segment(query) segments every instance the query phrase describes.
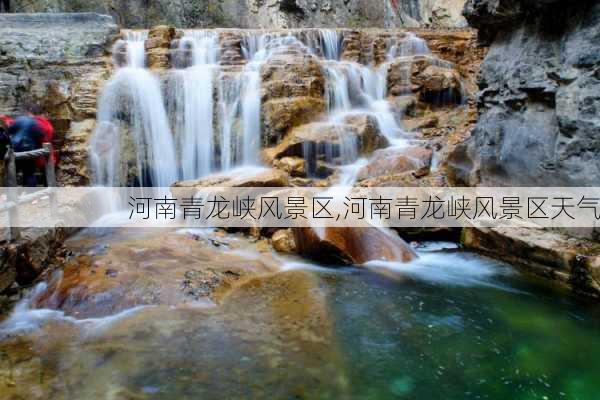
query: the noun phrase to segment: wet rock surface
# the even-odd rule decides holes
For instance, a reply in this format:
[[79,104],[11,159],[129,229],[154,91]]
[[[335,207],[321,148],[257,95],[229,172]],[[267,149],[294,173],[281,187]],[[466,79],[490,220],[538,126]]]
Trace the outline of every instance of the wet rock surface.
[[155,305],[208,304],[219,301],[238,281],[254,274],[264,274],[273,270],[274,266],[267,257],[256,250],[254,259],[242,256],[235,256],[231,250],[248,248],[251,254],[254,244],[245,238],[221,235],[202,236],[201,230],[198,234],[165,230],[142,231],[134,229],[129,231],[125,229],[112,233],[109,239],[98,242],[94,235],[71,239],[67,244],[72,254],[71,259],[57,276],[49,280],[48,291],[37,299],[36,307],[61,310],[69,315],[81,318],[108,316],[140,305]]
[[416,256],[414,252],[409,245],[393,232],[374,228],[364,228],[348,227],[346,228],[294,228],[295,239],[299,254],[325,262],[348,264],[363,264],[370,261],[392,261],[407,262],[413,260]]
[[361,154],[367,155],[378,149],[386,146],[388,142],[379,130],[377,124],[370,116],[354,116],[348,118],[345,124],[341,124],[325,122],[318,122],[300,126],[291,131],[281,143],[274,148],[265,150],[267,158],[278,159],[288,157],[305,157],[313,160],[319,157],[328,157],[332,159],[344,156],[344,150],[356,146]]
[[482,252],[522,267],[529,272],[556,281],[560,284],[568,286],[574,292],[588,296],[600,297],[600,246],[597,242],[573,237],[556,231],[528,228],[494,228],[484,229],[468,228],[463,230],[462,243],[468,248]]

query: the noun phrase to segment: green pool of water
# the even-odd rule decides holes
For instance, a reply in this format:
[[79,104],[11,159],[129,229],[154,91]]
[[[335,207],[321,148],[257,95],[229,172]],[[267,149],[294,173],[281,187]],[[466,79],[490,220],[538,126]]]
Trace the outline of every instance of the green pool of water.
[[220,307],[149,307],[137,309],[108,318],[77,321],[54,310],[26,310],[1,323],[0,356],[0,398],[21,399],[393,399],[600,399],[600,308],[533,284],[506,266],[466,253],[444,250],[440,252],[424,252],[418,264],[373,266],[372,270],[356,268],[330,270],[311,268],[305,271],[292,270],[258,280],[233,293]]

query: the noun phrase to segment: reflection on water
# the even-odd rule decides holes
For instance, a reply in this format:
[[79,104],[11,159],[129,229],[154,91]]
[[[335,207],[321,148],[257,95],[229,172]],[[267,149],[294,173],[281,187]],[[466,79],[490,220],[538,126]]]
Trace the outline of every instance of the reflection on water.
[[[331,271],[294,260],[283,261],[279,272],[266,269],[241,281],[214,306],[204,307],[188,302],[146,305],[103,317],[66,315],[60,310],[32,310],[26,301],[20,304],[13,315],[0,324],[0,397],[11,399],[421,399],[429,398],[504,399],[595,399],[600,391],[600,310],[529,284],[526,279],[499,264],[439,243],[422,249],[419,261],[403,265],[383,264]],[[208,233],[194,242],[201,250],[191,254],[180,249],[170,254],[189,264],[192,256],[216,256],[208,246],[214,238]],[[113,235],[97,239],[108,247],[97,255],[95,261],[117,261],[114,254],[121,254]],[[254,250],[228,242],[235,252],[248,254]],[[393,280],[379,273],[383,268],[404,277]],[[30,302],[45,292],[44,283],[30,296]],[[180,231],[177,241],[189,246]],[[162,273],[179,273],[178,267]],[[101,244],[80,248],[86,251]],[[146,238],[146,247],[154,240]]]

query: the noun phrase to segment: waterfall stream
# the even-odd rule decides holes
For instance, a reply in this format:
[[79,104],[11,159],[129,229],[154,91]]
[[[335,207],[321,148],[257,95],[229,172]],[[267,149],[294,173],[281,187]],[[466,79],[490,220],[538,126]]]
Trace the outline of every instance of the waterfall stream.
[[172,79],[168,82],[167,101],[177,143],[177,150],[180,158],[181,170],[181,179],[192,179],[209,174],[213,169],[214,150],[213,125],[213,83],[215,72],[218,67],[220,50],[217,36],[214,32],[196,31],[186,31],[176,50],[176,66],[182,67],[172,72]]
[[[347,118],[364,113],[375,120],[381,132],[393,146],[403,147],[411,137],[402,127],[399,117],[387,99],[387,75],[390,64],[401,57],[430,54],[425,41],[410,33],[389,40],[385,61],[379,65],[346,61],[343,56],[343,32],[321,28],[302,35],[297,32],[269,32],[251,31],[242,35],[241,46],[242,66],[223,63],[219,32],[214,30],[186,30],[173,43],[171,51],[172,69],[160,78],[145,67],[144,43],[147,37],[145,31],[124,31],[124,40],[120,40],[113,50],[116,72],[104,89],[98,107],[98,124],[92,143],[92,165],[95,183],[103,185],[120,186],[129,185],[168,186],[178,179],[191,180],[219,171],[228,171],[240,166],[260,166],[262,85],[261,70],[271,57],[281,54],[303,54],[317,57],[326,79],[327,117],[320,122],[339,135],[339,150],[321,149],[327,161],[342,166],[356,162],[360,155],[356,135],[349,134]],[[310,165],[314,165],[312,158],[319,156],[311,149],[305,150]]]
[[[91,161],[94,174],[94,181],[98,184],[110,186],[158,186],[165,187],[171,184],[178,176],[174,142],[171,134],[165,109],[159,80],[145,68],[144,43],[146,35],[140,32],[127,32],[125,40],[116,42],[114,54],[126,49],[126,63],[122,64],[115,56],[117,71],[106,85],[99,100],[97,122],[97,126],[91,142]],[[129,169],[135,169],[136,180],[132,182],[128,178]],[[127,165],[129,152],[134,154],[129,158],[136,161],[131,165]]]

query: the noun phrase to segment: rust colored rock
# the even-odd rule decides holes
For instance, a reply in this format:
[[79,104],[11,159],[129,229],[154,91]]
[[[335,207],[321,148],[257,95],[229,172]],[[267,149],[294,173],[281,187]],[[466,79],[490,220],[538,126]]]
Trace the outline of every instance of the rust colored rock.
[[322,69],[315,57],[304,53],[302,49],[292,46],[283,52],[273,55],[262,69],[261,74],[263,97],[263,138],[265,143],[276,143],[283,138],[290,129],[317,119],[327,109],[324,97],[325,87],[325,80]]
[[435,101],[436,96],[449,96],[448,101],[459,102],[461,97],[461,78],[457,71],[452,69],[431,65],[421,72],[417,78],[421,85],[420,96],[423,101],[430,103]]
[[357,114],[350,115],[345,118],[344,122],[356,129],[359,150],[364,154],[369,154],[378,149],[388,146],[389,144],[388,140],[383,135],[379,128],[379,124],[373,116],[366,114],[357,113]]
[[145,43],[145,47],[147,54],[147,64],[150,69],[161,70],[171,68],[170,55],[171,42],[175,39],[175,30],[173,27],[165,26],[156,26],[149,31],[148,37]]
[[319,235],[317,228],[294,228],[293,230],[299,254],[326,262],[350,264],[363,264],[370,261],[381,260],[388,261],[409,262],[415,258],[416,254],[405,241],[391,231],[374,228],[343,227],[337,228],[324,228]]
[[413,94],[418,94],[421,101],[428,103],[446,102],[451,103],[456,103],[461,101],[462,97],[462,80],[461,76],[452,63],[428,56],[418,55],[419,56],[401,57],[394,62],[390,64],[388,72],[388,89],[391,96],[401,96]]

